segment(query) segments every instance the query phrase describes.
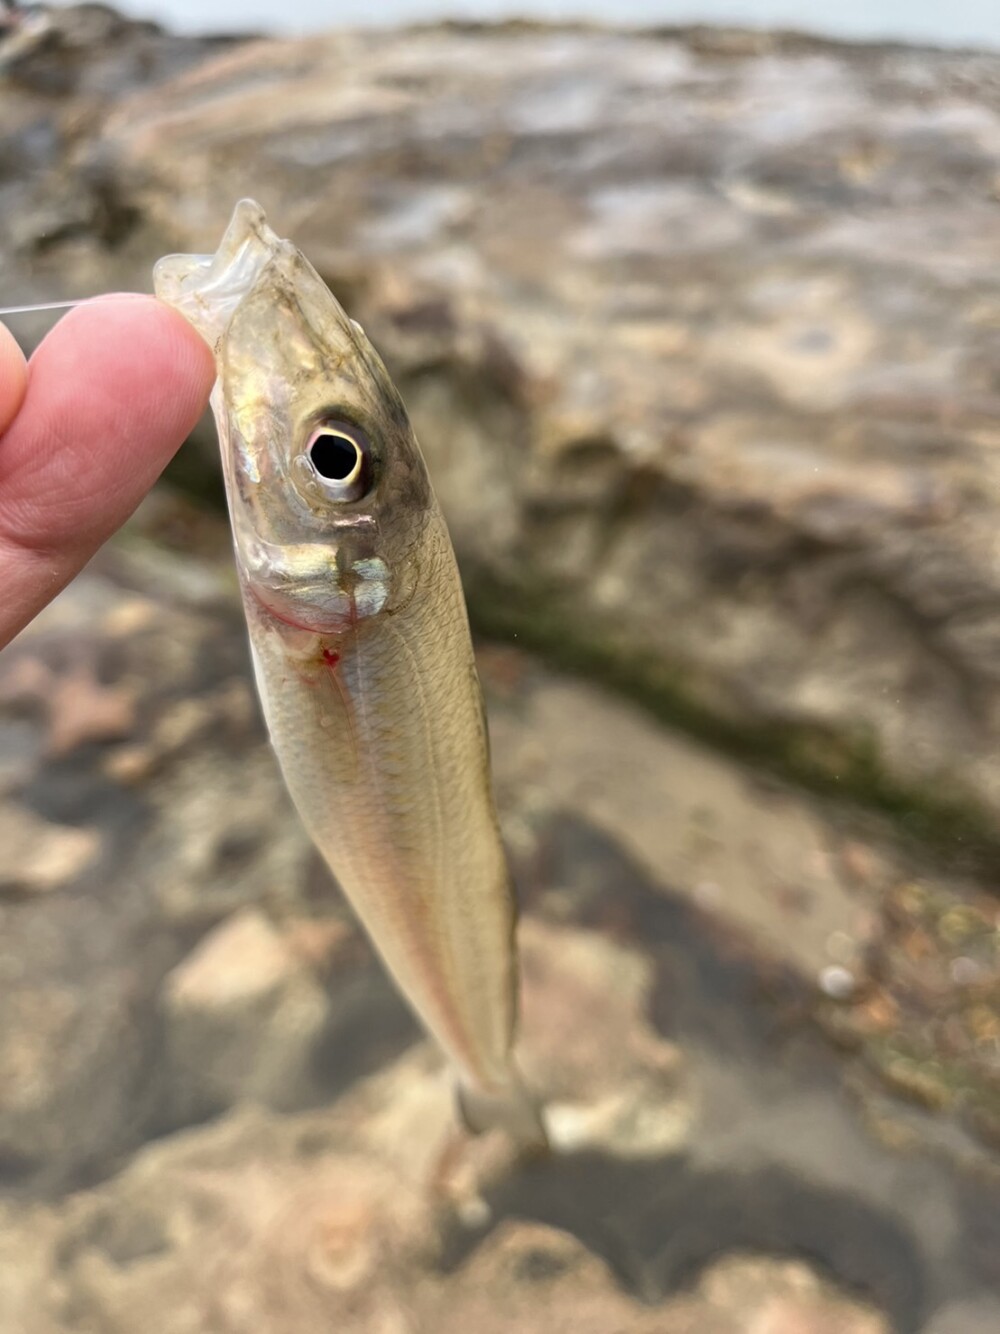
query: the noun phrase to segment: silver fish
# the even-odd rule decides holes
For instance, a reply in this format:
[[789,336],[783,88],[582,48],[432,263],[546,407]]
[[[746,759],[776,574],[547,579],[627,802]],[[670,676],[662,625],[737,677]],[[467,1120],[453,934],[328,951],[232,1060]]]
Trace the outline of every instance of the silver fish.
[[214,256],[170,255],[153,271],[156,294],[186,317],[214,349],[218,377],[212,399],[257,684],[272,743],[298,813],[404,994],[456,1068],[461,1109],[472,1130],[502,1126],[522,1143],[543,1146],[546,1137],[538,1108],[521,1083],[511,1055],[516,1015],[515,910],[492,796],[487,730],[463,597],[451,542],[401,399],[374,349],[296,247],[274,235],[257,203],[243,200]]

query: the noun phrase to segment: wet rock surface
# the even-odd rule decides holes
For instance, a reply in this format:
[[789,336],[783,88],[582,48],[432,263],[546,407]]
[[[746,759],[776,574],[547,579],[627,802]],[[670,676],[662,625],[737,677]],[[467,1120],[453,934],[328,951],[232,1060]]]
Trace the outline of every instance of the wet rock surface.
[[215,50],[113,25],[93,68],[75,53],[73,97],[49,86],[70,57],[56,48],[10,58],[2,121],[18,166],[5,178],[17,227],[0,252],[12,294],[148,286],[150,262],[168,248],[212,250],[238,196],[259,196],[280,231],[294,236],[382,348],[405,393],[452,523],[480,624],[521,635],[649,694],[667,713],[761,751],[798,772],[957,830],[995,840],[1000,816],[995,448],[1000,399],[1000,253],[996,217],[1000,154],[1000,56],[841,46],[792,37],[701,32],[649,35],[532,27],[430,29],[238,44]]
[[[997,1075],[990,1035],[939,1014],[942,977],[952,1006],[996,1015],[998,959],[996,903],[972,882],[922,874],[886,826],[816,801],[707,750],[588,685],[562,679],[516,648],[482,647],[501,815],[522,901],[523,1067],[548,1100],[557,1153],[549,1163],[518,1163],[500,1141],[468,1141],[457,1129],[447,1075],[399,1001],[292,818],[256,712],[222,524],[161,496],[0,659],[0,726],[6,739],[2,818],[33,822],[34,837],[7,856],[0,908],[0,1180],[0,1327],[24,1331],[292,1331],[607,1330],[765,1334],[981,1333],[982,1312],[1000,1318],[1000,1175],[990,1143]],[[909,920],[922,946],[900,941],[899,895],[920,897]],[[46,848],[60,875],[25,889]],[[830,968],[850,976],[848,990],[831,997]]]
[[247,910],[233,915],[205,937],[194,951],[168,975],[163,989],[167,1084],[174,1117],[182,1122],[203,1119],[241,1099],[279,1107],[301,1105],[315,1095],[310,1078],[313,1056],[330,1017],[328,999],[312,971],[258,910]]
[[[0,202],[0,269],[10,300],[147,284],[150,261],[168,248],[212,248],[236,196],[255,193],[369,328],[402,384],[448,511],[480,624],[613,676],[689,726],[684,733],[508,644],[481,645],[501,817],[523,908],[523,1066],[548,1101],[557,1153],[547,1162],[516,1162],[504,1144],[460,1135],[446,1079],[294,821],[258,718],[223,522],[163,492],[0,661],[0,1328],[22,1334],[245,1334],[623,1331],[636,1334],[980,1334],[1000,1325],[1000,918],[992,875],[975,876],[955,841],[943,869],[880,817],[799,790],[690,738],[692,724],[864,798],[918,794],[907,810],[993,827],[997,811],[992,455],[996,394],[1000,60],[729,34],[638,36],[512,26],[241,44],[186,42],[85,6],[0,36]],[[194,445],[186,480],[210,476]]]

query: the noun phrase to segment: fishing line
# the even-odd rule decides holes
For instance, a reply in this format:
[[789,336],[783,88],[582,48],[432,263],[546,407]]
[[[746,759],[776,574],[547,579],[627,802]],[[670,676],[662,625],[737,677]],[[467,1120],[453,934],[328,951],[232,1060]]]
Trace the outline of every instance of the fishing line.
[[0,316],[14,315],[72,308],[89,303],[100,299],[95,297],[89,297],[66,301],[48,302],[0,308]]

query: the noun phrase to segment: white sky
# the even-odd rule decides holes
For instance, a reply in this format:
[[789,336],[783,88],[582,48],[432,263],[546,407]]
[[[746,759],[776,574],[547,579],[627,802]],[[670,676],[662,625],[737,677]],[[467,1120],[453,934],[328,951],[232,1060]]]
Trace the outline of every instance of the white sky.
[[989,45],[1000,48],[1000,0],[117,0],[118,7],[134,15],[155,18],[177,29],[196,31],[232,29],[245,30],[303,31],[353,24],[385,24],[447,16],[473,18],[521,16],[555,18],[582,17],[610,22],[663,23],[696,21],[791,27],[859,38],[885,37],[952,45]]

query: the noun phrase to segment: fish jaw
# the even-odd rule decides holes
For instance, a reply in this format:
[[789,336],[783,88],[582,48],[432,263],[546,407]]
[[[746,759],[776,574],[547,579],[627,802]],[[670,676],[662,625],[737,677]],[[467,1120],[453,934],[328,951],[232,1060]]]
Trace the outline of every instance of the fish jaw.
[[250,198],[238,202],[216,254],[203,255],[173,254],[161,258],[154,267],[154,288],[158,296],[181,313],[215,351],[236,309],[272,258],[281,241],[268,225],[262,208]]

